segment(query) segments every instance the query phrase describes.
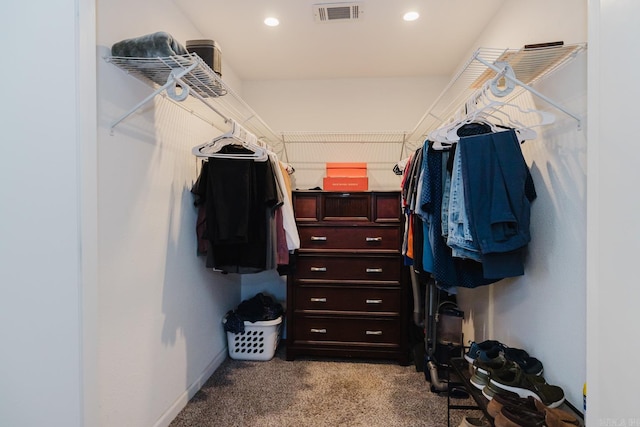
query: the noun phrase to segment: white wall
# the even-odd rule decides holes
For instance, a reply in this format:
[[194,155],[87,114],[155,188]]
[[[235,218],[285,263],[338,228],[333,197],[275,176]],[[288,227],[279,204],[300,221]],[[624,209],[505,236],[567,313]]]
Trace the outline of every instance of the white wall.
[[[523,144],[523,153],[532,173],[538,196],[532,205],[531,233],[532,241],[529,246],[524,276],[499,282],[491,286],[460,292],[460,302],[466,313],[465,339],[475,340],[496,339],[508,345],[525,349],[544,363],[546,380],[550,383],[561,386],[570,402],[580,409],[582,398],[582,386],[586,379],[586,191],[587,170],[586,163],[587,131],[579,130],[575,120],[531,95],[525,95],[518,102],[554,113],[557,118],[554,124],[539,130],[538,139]],[[582,0],[562,1],[545,0],[535,2],[507,1],[474,46],[516,48],[527,44],[562,40],[566,43],[586,42],[587,37],[586,2]],[[536,89],[576,114],[586,117],[587,95],[586,54],[581,54],[571,63],[535,85]]]
[[[0,30],[0,35],[6,42],[1,76],[6,83],[0,117],[3,132],[0,148],[0,219],[0,336],[3,342],[0,357],[0,424],[8,426],[38,426],[51,424],[51,419],[68,426],[82,426],[82,330],[83,266],[81,213],[83,209],[81,173],[84,144],[92,145],[91,136],[85,141],[81,117],[91,119],[91,106],[80,104],[85,101],[78,75],[77,55],[86,53],[77,33],[76,15],[85,12],[76,2],[68,0],[38,1],[27,3],[4,2],[0,8],[2,16],[9,17]],[[42,34],[55,35],[56,49],[45,48],[48,39]],[[41,46],[36,52],[29,47]]]
[[[270,126],[275,132],[343,132],[358,133],[365,132],[382,133],[392,131],[401,133],[412,131],[424,113],[433,102],[450,78],[444,77],[341,79],[319,80],[279,80],[245,81],[243,98]],[[369,190],[394,190],[399,188],[400,178],[392,173],[393,165],[406,156],[398,143],[374,142],[364,140],[351,143],[330,141],[323,143],[296,142],[287,145],[287,159],[297,169],[292,178],[294,188],[304,189],[322,187],[326,162],[366,162],[368,166]]]
[[[81,96],[76,59],[81,44],[76,29],[77,2],[69,0],[30,2],[3,2],[0,11],[5,21],[0,30],[0,36],[5,42],[3,66],[0,74],[5,84],[0,111],[2,138],[0,146],[0,335],[2,342],[0,359],[0,424],[7,426],[35,426],[50,425],[53,419],[67,426],[82,426],[82,315],[81,193],[80,182],[82,149],[79,131],[83,127],[78,118]],[[56,49],[45,49],[43,34],[55,35]]]
[[411,130],[448,81],[448,77],[425,77],[423,78],[381,78],[314,80],[279,80],[245,81],[243,97],[275,131],[372,132]]
[[[97,415],[92,425],[108,426],[125,425],[140,426],[167,425],[226,356],[226,340],[221,321],[225,313],[240,303],[240,276],[222,275],[205,269],[204,260],[196,256],[195,224],[196,214],[190,189],[198,173],[197,161],[190,149],[220,133],[208,125],[160,97],[121,123],[109,134],[110,123],[149,94],[150,88],[99,58],[98,65],[98,219],[99,283],[97,299],[98,320],[97,325]],[[202,38],[170,0],[141,0],[135,1],[113,0],[98,3],[98,56],[108,55],[110,46],[117,41],[162,30],[168,32],[183,44],[188,40]],[[232,69],[223,64],[224,80],[234,82]]]
[[637,18],[640,13],[640,3],[633,1],[608,1],[594,0],[589,2],[589,36],[590,40],[589,67],[588,229],[587,358],[587,379],[588,383],[587,422],[590,426],[623,426],[640,425],[640,412],[636,379],[640,377],[640,366],[637,362],[637,356],[640,351],[640,334],[637,327],[636,315],[640,301],[640,290],[635,279],[638,262],[640,226],[634,219],[637,215],[639,205],[635,194],[640,177],[638,162],[640,155],[633,124],[637,121],[637,101],[640,95],[636,82],[640,59],[637,42],[640,38],[640,29]]
[[[187,236],[177,237],[178,224],[191,223],[186,188],[195,175],[180,145],[190,146],[205,131],[182,116],[165,111],[165,106],[130,119],[109,136],[105,127],[108,117],[127,108],[145,89],[100,59],[100,165],[95,165],[95,137],[90,130],[94,108],[89,88],[92,77],[77,75],[91,70],[85,46],[93,43],[92,1],[38,0],[25,4],[14,2],[2,8],[6,21],[0,31],[3,39],[21,41],[5,44],[5,56],[21,67],[2,67],[7,102],[2,103],[3,142],[0,146],[1,200],[0,335],[2,339],[0,395],[0,425],[41,426],[56,421],[66,426],[166,424],[185,399],[184,393],[208,367],[223,344],[217,325],[224,301],[236,304],[238,277],[225,279],[190,268],[202,264],[180,250],[194,247]],[[640,376],[635,358],[640,349],[633,316],[640,301],[633,268],[638,250],[638,225],[632,220],[637,208],[633,190],[638,177],[634,122],[636,100],[635,71],[640,63],[634,44],[640,35],[636,20],[640,5],[632,1],[604,2],[590,1],[587,240],[587,376],[589,384],[588,425],[638,425],[635,378]],[[197,37],[167,1],[126,3],[122,1],[99,3],[99,44],[102,48],[122,38],[157,30],[160,25],[182,39]],[[583,227],[580,211],[572,205],[585,203],[579,196],[561,200],[572,188],[581,189],[584,158],[563,152],[566,142],[572,150],[581,149],[580,138],[568,139],[555,133],[544,137],[563,141],[528,155],[532,164],[551,166],[537,179],[561,184],[542,196],[552,212],[567,209],[577,214],[577,223],[566,225],[575,230]],[[553,7],[571,7],[555,25],[522,26],[522,12],[510,21],[513,31],[485,46],[526,43],[530,32],[545,30],[544,41],[566,36],[554,33],[576,17],[576,6],[566,1],[553,3]],[[568,331],[566,340],[582,346],[573,334],[582,322],[573,307],[557,328]],[[555,259],[531,255],[556,276],[562,265]],[[118,245],[123,224],[143,239]],[[97,258],[95,199],[100,198],[100,254]],[[57,49],[40,49],[37,55],[23,46],[35,46],[54,38]],[[181,303],[194,301],[199,296],[194,315],[184,313]],[[148,189],[149,196],[136,205],[132,193]],[[565,77],[542,88],[550,91],[554,84],[573,86]],[[98,259],[105,279],[95,286]],[[149,225],[140,220],[145,211],[155,213]],[[566,102],[582,103],[579,90],[574,98],[567,94]],[[566,270],[580,254],[564,257]],[[533,24],[554,18],[545,11]],[[85,357],[101,354],[99,366]],[[178,259],[185,262],[189,275],[175,264]],[[583,242],[579,239],[568,251],[579,251]],[[557,231],[560,223],[539,225]],[[528,283],[499,286],[530,288]],[[100,193],[91,195],[99,178]],[[578,371],[568,362],[569,376]],[[129,181],[120,176],[123,172],[131,173]],[[212,324],[197,324],[198,320],[212,320]],[[215,344],[201,344],[211,336]],[[81,408],[89,400],[95,408]],[[82,372],[82,366],[100,370]],[[555,353],[567,350],[565,343]]]

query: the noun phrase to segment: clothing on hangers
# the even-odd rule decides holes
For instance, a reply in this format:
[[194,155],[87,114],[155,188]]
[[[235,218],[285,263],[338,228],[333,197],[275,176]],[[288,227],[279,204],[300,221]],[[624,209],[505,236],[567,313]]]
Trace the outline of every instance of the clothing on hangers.
[[198,254],[205,254],[207,267],[226,272],[243,273],[252,273],[275,268],[289,263],[288,252],[298,248],[300,244],[291,204],[291,189],[275,153],[270,153],[267,161],[262,162],[243,156],[251,150],[232,144],[219,148],[219,156],[209,157],[203,163],[200,175],[192,191],[197,197],[196,202],[199,207],[198,222],[196,229],[198,236]]
[[[231,124],[231,128],[228,132],[216,137],[212,140],[203,144],[197,146],[192,149],[192,153],[197,157],[211,158],[215,157],[222,158],[250,159],[258,161],[266,161],[268,158],[268,148],[258,141],[257,137],[232,119],[226,119]],[[243,151],[229,152],[222,149],[230,145],[240,146],[246,150]]]
[[[468,123],[458,129],[460,140],[445,150],[434,149],[430,141],[426,141],[421,150],[412,156],[403,177],[403,204],[406,210],[406,232],[412,232],[411,240],[405,235],[403,246],[413,244],[413,251],[405,251],[415,256],[407,262],[415,264],[418,252],[423,269],[431,274],[441,288],[452,290],[456,287],[475,287],[491,284],[501,279],[524,274],[523,251],[530,239],[529,230],[530,204],[535,198],[535,189],[514,130],[495,132],[486,124]],[[514,206],[515,212],[511,212],[511,205],[505,201],[517,200]],[[416,219],[422,224],[421,233],[417,233]],[[421,244],[423,250],[417,252],[414,247]]]

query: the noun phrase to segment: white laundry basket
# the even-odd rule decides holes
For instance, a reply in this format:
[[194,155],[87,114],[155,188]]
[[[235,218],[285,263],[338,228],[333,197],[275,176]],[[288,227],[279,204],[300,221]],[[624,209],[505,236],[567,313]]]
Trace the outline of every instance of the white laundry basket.
[[229,356],[233,359],[242,360],[260,360],[267,361],[273,358],[280,340],[280,336],[282,321],[282,315],[276,319],[268,321],[261,321],[253,322],[244,321],[245,332],[238,333],[226,332],[227,334]]

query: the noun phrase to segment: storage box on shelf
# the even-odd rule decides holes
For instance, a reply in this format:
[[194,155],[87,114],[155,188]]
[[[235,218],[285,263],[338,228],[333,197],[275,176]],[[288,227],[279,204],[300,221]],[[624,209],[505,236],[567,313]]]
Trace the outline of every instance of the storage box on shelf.
[[326,177],[367,177],[367,163],[355,163],[351,162],[347,163],[333,163],[329,162],[331,163],[326,163]]

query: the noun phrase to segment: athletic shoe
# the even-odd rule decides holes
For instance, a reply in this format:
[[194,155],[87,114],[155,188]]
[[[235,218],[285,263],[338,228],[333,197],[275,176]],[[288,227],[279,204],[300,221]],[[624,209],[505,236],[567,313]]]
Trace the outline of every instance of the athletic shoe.
[[506,360],[500,351],[496,347],[488,352],[479,354],[481,355],[474,361],[474,373],[470,379],[471,384],[475,387],[481,390],[488,384],[492,371],[505,368],[507,364],[511,365],[513,363]]
[[472,342],[470,348],[468,352],[464,354],[464,358],[466,359],[469,364],[473,364],[474,361],[482,354],[495,349],[502,350],[506,346],[498,341],[492,340],[487,340],[480,343]]
[[472,342],[469,351],[463,355],[469,364],[473,364],[474,361],[479,358],[486,360],[488,358],[487,354],[495,353],[495,351],[502,351],[506,359],[516,363],[528,374],[543,375],[543,365],[539,360],[529,355],[525,350],[516,348],[509,347],[499,341],[493,340],[487,340],[480,343]]
[[490,401],[494,398],[495,394],[497,394],[506,391],[497,387],[490,382],[482,389],[482,393],[485,398]]
[[490,377],[490,383],[496,387],[505,390],[516,393],[521,397],[525,398],[529,396],[533,397],[545,404],[546,407],[555,408],[564,402],[565,399],[563,389],[557,386],[547,384],[543,377],[525,373],[518,365],[514,364],[514,369],[509,369],[495,370]]
[[541,362],[537,359],[533,357],[530,357],[528,353],[524,350],[515,348],[506,347],[503,351],[506,359],[512,361],[516,363],[523,369],[525,373],[529,374],[538,375],[542,375],[543,371],[543,366]]

